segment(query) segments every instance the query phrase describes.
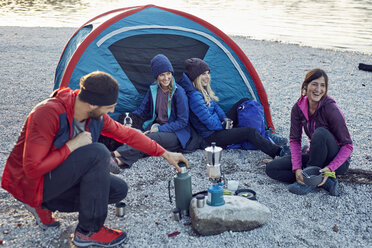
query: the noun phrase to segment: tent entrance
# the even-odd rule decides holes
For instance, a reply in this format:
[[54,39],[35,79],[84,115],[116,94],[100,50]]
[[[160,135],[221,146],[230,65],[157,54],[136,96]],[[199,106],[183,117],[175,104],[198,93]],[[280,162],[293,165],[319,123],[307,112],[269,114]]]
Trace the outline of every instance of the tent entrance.
[[109,49],[123,70],[138,92],[140,94],[145,94],[147,91],[150,84],[154,81],[150,66],[150,62],[153,57],[158,54],[163,54],[168,57],[172,64],[175,72],[174,76],[177,82],[180,79],[184,70],[184,61],[189,58],[196,57],[203,59],[209,48],[209,46],[198,40],[186,36],[169,34],[141,34],[121,39],[109,46]]

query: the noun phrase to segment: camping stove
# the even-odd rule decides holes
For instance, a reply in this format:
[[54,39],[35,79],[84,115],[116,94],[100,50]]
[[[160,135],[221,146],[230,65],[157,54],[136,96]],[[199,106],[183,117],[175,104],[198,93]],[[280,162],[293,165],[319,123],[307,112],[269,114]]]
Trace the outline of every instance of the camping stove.
[[225,204],[223,196],[223,187],[222,189],[223,184],[221,181],[221,166],[220,161],[222,150],[222,148],[217,146],[215,142],[212,142],[211,146],[205,149],[206,153],[207,163],[207,175],[212,184],[208,189],[208,193],[207,204],[211,206],[221,206]]

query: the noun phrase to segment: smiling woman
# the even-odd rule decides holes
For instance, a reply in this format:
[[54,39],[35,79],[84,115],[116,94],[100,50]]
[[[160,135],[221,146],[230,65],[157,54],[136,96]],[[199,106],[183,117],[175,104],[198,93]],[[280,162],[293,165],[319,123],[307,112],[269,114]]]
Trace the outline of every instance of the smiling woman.
[[[189,107],[187,97],[183,88],[175,82],[173,75],[174,71],[172,64],[164,54],[159,54],[151,59],[151,69],[155,82],[149,88],[140,106],[132,113],[141,117],[144,121],[142,128],[147,136],[154,140],[169,151],[193,151],[199,148],[199,143],[196,142],[196,145],[191,145],[191,129],[189,125]],[[129,167],[139,159],[147,156],[147,154],[128,146],[124,145],[115,150],[112,154],[119,167]]]
[[[266,172],[269,177],[284,182],[291,183],[288,189],[292,193],[302,195],[306,194],[317,187],[310,185],[305,185],[302,174],[302,170],[308,167],[317,166],[321,168],[319,172],[336,172],[336,175],[341,175],[346,173],[349,167],[351,154],[353,150],[352,141],[343,114],[331,97],[327,96],[328,82],[328,75],[321,69],[313,69],[307,73],[301,88],[302,95],[292,109],[291,116],[290,141],[291,151],[291,155],[270,162],[266,167]],[[331,178],[326,175],[318,186],[326,190],[333,196],[339,196],[338,182],[337,178]],[[310,141],[310,146],[306,152],[302,153],[301,149],[302,127]]]
[[319,78],[310,82],[307,88],[307,91],[306,96],[307,94],[309,100],[309,104],[310,108],[309,109],[310,115],[314,114],[314,113],[317,108],[319,104],[319,102],[325,94],[327,89],[324,77],[320,77],[322,78]]
[[309,72],[306,76],[305,80],[302,85],[302,93],[303,95],[308,97],[309,107],[309,111],[310,115],[313,115],[316,109],[318,108],[320,100],[324,97],[323,96],[327,95],[328,87],[328,77],[326,73],[322,70],[318,69],[314,69]]

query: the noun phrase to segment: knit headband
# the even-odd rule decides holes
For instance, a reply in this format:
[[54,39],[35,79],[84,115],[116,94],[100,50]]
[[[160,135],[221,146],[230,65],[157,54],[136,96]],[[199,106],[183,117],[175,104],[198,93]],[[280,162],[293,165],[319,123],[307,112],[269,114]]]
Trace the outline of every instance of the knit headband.
[[113,92],[105,94],[92,92],[87,90],[83,88],[82,87],[79,94],[79,98],[83,101],[88,103],[92,105],[103,106],[107,106],[112,105],[116,103],[118,98],[118,92],[117,90]]

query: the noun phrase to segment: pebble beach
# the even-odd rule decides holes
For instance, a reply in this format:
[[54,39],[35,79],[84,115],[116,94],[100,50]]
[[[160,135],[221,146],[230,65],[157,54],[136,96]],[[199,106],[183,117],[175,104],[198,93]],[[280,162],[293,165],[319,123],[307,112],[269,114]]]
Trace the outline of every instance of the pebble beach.
[[[288,192],[286,184],[272,180],[265,175],[265,163],[269,157],[260,151],[230,150],[223,151],[222,162],[226,178],[239,180],[241,188],[250,188],[256,192],[258,201],[271,209],[271,219],[260,228],[245,232],[227,232],[212,236],[200,236],[192,230],[191,219],[185,218],[178,222],[172,218],[172,210],[175,206],[169,202],[168,191],[168,182],[177,172],[161,158],[153,157],[142,159],[133,165],[131,169],[122,170],[118,176],[126,181],[129,187],[128,197],[123,201],[127,204],[125,217],[115,217],[115,207],[110,205],[106,225],[126,231],[129,238],[127,242],[119,247],[324,247],[372,247],[372,184],[341,183],[342,196],[338,197],[329,196],[324,190],[319,189],[304,196],[294,195]],[[277,132],[282,136],[289,137],[290,110],[300,95],[300,87],[307,71],[316,67],[324,69],[329,77],[329,85],[328,94],[333,97],[344,114],[353,142],[354,149],[350,168],[372,171],[372,117],[369,110],[372,105],[372,72],[358,70],[358,63],[372,64],[372,56],[367,54],[329,50],[275,42],[254,40],[244,37],[233,36],[232,38],[246,54],[256,70],[265,88],[269,101],[273,122]],[[36,104],[49,96],[53,90],[55,70],[64,47],[76,29],[72,28],[16,27],[0,26],[0,168],[1,176],[8,156],[17,140],[28,114]],[[77,213],[54,213],[61,223],[60,228],[43,231],[36,225],[33,217],[20,202],[4,190],[0,188],[0,247],[74,247],[71,241],[77,222]],[[189,161],[193,192],[205,191],[210,183],[205,175],[206,161],[204,151],[200,150],[184,155]],[[170,237],[175,231],[180,233]],[[305,137],[303,145],[308,141]]]

